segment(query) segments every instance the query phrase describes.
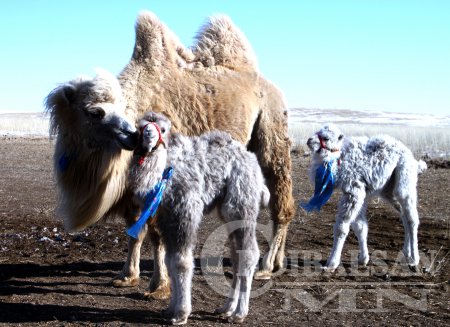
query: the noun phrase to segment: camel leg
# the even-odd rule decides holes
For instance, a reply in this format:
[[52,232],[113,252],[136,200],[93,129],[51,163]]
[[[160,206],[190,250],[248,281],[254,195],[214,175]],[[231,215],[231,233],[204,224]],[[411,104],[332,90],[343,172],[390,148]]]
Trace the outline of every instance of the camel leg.
[[358,216],[354,222],[351,225],[352,230],[354,231],[358,240],[359,246],[358,264],[362,266],[366,266],[369,260],[369,256],[367,243],[368,227],[368,222],[366,217],[367,203],[365,203]]
[[170,283],[166,265],[165,262],[165,248],[160,235],[156,229],[154,225],[149,225],[149,236],[152,243],[154,255],[154,269],[150,283],[148,292],[143,293],[145,298],[162,299],[166,299],[170,297]]
[[401,210],[400,209],[401,218],[404,228],[404,241],[403,252],[407,261],[410,266],[418,266],[420,259],[418,248],[418,237],[419,217],[417,207],[417,173],[416,169],[411,169],[412,165],[410,165],[403,163],[396,169],[397,181],[393,192],[397,200],[400,204]]
[[418,248],[418,236],[419,216],[418,216],[416,194],[411,194],[399,199],[402,208],[401,212],[402,220],[404,227],[404,241],[403,252],[407,260],[408,264],[412,266],[418,266],[420,259]]
[[[251,227],[245,228],[243,231],[243,238],[234,241],[237,243],[236,248],[239,250],[234,255],[233,262],[233,266],[237,265],[237,274],[233,277],[239,279],[238,286],[239,287],[238,298],[236,309],[230,317],[228,321],[235,323],[242,323],[247,315],[248,315],[252,281],[255,269],[259,256],[259,251],[257,242],[255,236],[255,224]],[[239,235],[234,234],[239,237]]]
[[255,274],[255,279],[261,279],[259,280],[269,279],[272,277],[272,273],[282,268],[284,263],[285,249],[285,244],[289,225],[295,213],[294,204],[292,197],[292,181],[290,175],[290,162],[280,176],[273,174],[271,179],[273,183],[267,182],[271,193],[271,208],[274,226],[273,235],[268,252],[264,255],[262,269]]
[[170,272],[169,276],[170,276],[172,288],[172,292],[168,309],[164,311],[164,315],[170,317],[170,322],[174,325],[180,325],[185,324],[192,310],[191,301],[191,293],[194,261],[193,256],[193,248],[187,248],[174,251],[166,252],[166,263]]
[[240,221],[241,226],[233,231],[229,231],[230,235],[231,255],[233,274],[232,286],[226,303],[215,311],[216,314],[220,314],[226,317],[229,317],[229,321],[235,323],[242,323],[248,314],[252,280],[256,265],[257,265],[259,256],[259,250],[255,235],[256,222],[246,221]]
[[[341,261],[341,256],[344,244],[351,226],[359,215],[364,204],[366,195],[364,185],[360,185],[358,186],[354,185],[351,193],[344,193],[340,199],[336,221],[334,228],[334,234],[333,245],[331,253],[323,270],[332,272],[337,268]],[[365,233],[363,225],[361,229],[355,228],[359,239]],[[358,227],[355,223],[353,226]]]
[[[278,270],[283,267],[285,253],[284,255],[285,244],[289,225],[295,214],[295,207],[292,195],[291,160],[290,154],[291,144],[288,132],[287,123],[287,112],[285,109],[285,104],[278,101],[266,103],[265,112],[260,115],[255,123],[251,139],[248,145],[248,149],[256,154],[263,171],[271,196],[270,206],[274,228],[269,250],[263,258],[262,269],[255,274],[255,279],[270,279],[273,272]],[[265,100],[271,101],[275,98],[266,98]]]
[[138,236],[138,239],[135,239],[129,236],[128,243],[128,250],[127,259],[124,265],[120,274],[115,277],[112,282],[115,287],[125,287],[136,286],[139,284],[140,268],[139,266],[140,262],[140,252],[142,244],[144,239],[147,234],[148,228],[146,224]]

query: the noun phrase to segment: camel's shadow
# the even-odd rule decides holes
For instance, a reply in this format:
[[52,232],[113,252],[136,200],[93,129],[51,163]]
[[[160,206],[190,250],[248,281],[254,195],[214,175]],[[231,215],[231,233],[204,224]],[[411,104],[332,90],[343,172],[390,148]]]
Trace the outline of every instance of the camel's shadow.
[[151,324],[164,324],[165,320],[161,316],[159,312],[155,312],[147,309],[143,310],[125,309],[110,309],[88,306],[66,305],[46,304],[24,303],[6,303],[2,302],[0,305],[0,311],[3,313],[0,316],[0,323],[22,323],[29,322],[33,323],[56,322],[65,323],[63,322],[74,323],[102,323],[115,322],[119,321],[128,323]]
[[[70,263],[50,265],[45,265],[34,263],[24,263],[0,264],[0,323],[26,323],[63,322],[72,323],[76,322],[97,323],[122,322],[126,323],[153,324],[163,324],[167,322],[159,311],[167,305],[166,301],[149,302],[135,308],[117,308],[117,301],[116,307],[108,308],[108,302],[116,301],[117,297],[125,298],[131,301],[143,301],[143,291],[148,285],[146,280],[142,281],[138,289],[117,289],[112,287],[109,281],[121,271],[123,265],[122,261],[111,261],[98,263],[83,261]],[[152,275],[153,260],[142,260],[141,265],[143,279],[147,279]],[[94,298],[98,304],[86,302],[81,306],[71,298]],[[195,258],[195,274],[201,274],[201,258]],[[223,258],[220,263],[224,266],[230,266],[231,262],[228,258]],[[193,320],[202,320],[204,315],[193,312]],[[211,314],[205,320],[212,321],[223,321]]]
[[[22,278],[45,277],[53,276],[54,277],[73,277],[85,275],[89,277],[96,277],[112,275],[123,267],[123,262],[106,262],[98,263],[82,261],[80,262],[74,262],[62,264],[48,265],[38,264],[36,263],[0,264],[0,282],[4,282],[12,278]],[[144,265],[153,264],[152,262],[143,262]]]
[[[115,299],[118,295],[118,291],[109,285],[111,280],[122,268],[124,262],[107,262],[97,263],[81,261],[81,262],[52,265],[44,265],[32,263],[14,264],[0,264],[0,323],[47,322],[53,321],[70,322],[106,323],[116,321],[131,323],[153,323],[160,324],[165,323],[159,312],[146,309],[130,309],[104,308],[105,304],[97,305],[93,304],[79,305],[72,303],[71,297],[93,297],[97,299],[103,299],[106,303]],[[133,300],[142,300],[142,292],[133,288],[133,291],[120,294],[120,296]],[[27,301],[28,296],[36,300],[36,295],[44,301],[52,303],[43,304],[38,301]],[[153,261],[142,261],[142,266],[153,266]]]

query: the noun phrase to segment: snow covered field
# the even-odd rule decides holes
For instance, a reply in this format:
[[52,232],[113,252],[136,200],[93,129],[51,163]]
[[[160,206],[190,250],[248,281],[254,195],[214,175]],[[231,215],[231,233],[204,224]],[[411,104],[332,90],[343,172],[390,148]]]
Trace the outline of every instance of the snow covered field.
[[7,114],[0,114],[0,136],[5,137],[49,137],[49,118],[42,113],[9,113]]
[[[379,112],[368,112],[348,110],[332,110],[296,108],[289,110],[289,131],[295,147],[306,150],[305,143],[308,137],[320,128],[324,123],[331,122],[339,125],[346,135],[350,136],[387,134],[397,138],[411,148],[416,155],[421,156],[427,155],[431,157],[450,157],[450,115],[411,114]],[[10,113],[8,114],[0,114],[0,137],[42,137],[47,138],[49,134],[49,118],[41,113]]]
[[411,127],[415,126],[432,127],[445,127],[450,126],[450,115],[416,114],[366,111],[319,109],[295,108],[289,110],[289,120],[291,125],[295,125],[297,123],[321,123],[332,122],[336,124],[357,124],[380,125],[392,125],[407,126]]

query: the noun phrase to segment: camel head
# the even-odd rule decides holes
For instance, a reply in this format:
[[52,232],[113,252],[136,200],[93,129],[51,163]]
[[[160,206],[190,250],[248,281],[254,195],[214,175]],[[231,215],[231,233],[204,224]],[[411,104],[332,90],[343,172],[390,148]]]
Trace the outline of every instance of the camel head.
[[325,160],[329,157],[334,157],[338,156],[343,145],[344,139],[344,135],[335,124],[325,124],[321,129],[308,139],[307,145],[313,153]]
[[139,145],[144,152],[149,152],[154,150],[161,145],[167,147],[169,139],[171,124],[170,120],[162,114],[153,112],[149,112],[139,121],[138,126],[141,133],[140,143]]
[[77,146],[84,146],[92,150],[100,148],[111,150],[118,149],[132,150],[136,147],[138,139],[138,132],[133,123],[125,116],[126,103],[119,82],[115,76],[103,70],[99,70],[94,78],[80,77],[58,87],[49,94],[46,100],[46,109],[50,113],[51,127],[51,134],[58,134],[60,140],[67,145],[71,142]]

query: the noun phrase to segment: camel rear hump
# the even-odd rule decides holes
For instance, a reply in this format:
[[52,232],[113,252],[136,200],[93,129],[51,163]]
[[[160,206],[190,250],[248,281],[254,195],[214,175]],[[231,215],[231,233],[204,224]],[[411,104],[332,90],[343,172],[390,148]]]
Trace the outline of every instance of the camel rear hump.
[[195,37],[196,43],[193,47],[193,52],[197,61],[199,61],[205,66],[211,66],[218,65],[226,67],[232,70],[237,70],[258,71],[256,56],[249,42],[245,36],[237,26],[232,21],[227,15],[216,15],[210,17],[206,23],[204,24]]

